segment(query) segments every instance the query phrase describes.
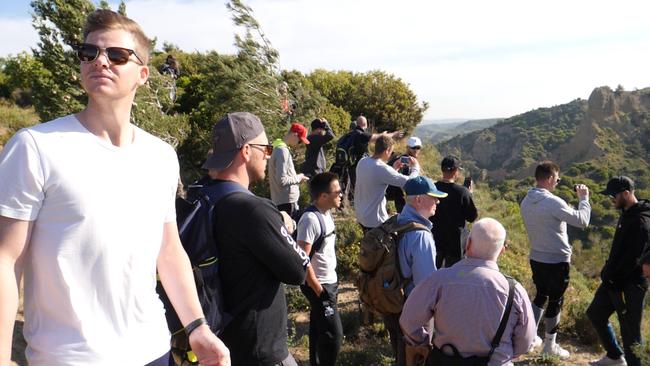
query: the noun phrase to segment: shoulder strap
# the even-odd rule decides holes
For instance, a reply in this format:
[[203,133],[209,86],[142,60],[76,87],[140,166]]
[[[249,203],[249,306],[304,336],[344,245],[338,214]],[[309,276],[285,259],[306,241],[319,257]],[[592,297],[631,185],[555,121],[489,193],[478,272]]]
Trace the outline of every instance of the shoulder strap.
[[320,233],[318,237],[314,242],[310,251],[309,255],[310,261],[313,255],[321,249],[324,243],[325,238],[335,234],[335,230],[329,233],[326,233],[326,227],[323,214],[322,215],[315,205],[311,205],[305,209],[305,214],[308,212],[313,212],[317,218],[319,222],[320,229]]
[[513,302],[516,282],[512,277],[504,275],[508,281],[509,287],[508,297],[505,309],[500,323],[497,331],[491,343],[491,347],[490,351],[488,355],[488,362],[494,352],[496,348],[499,344],[506,326],[509,319],[510,314]]
[[399,248],[401,240],[404,234],[408,233],[408,232],[420,230],[429,231],[429,228],[422,224],[415,222],[409,222],[404,225],[397,228],[396,231],[397,234],[395,240],[396,247],[395,256],[395,261],[398,273],[400,277],[404,281],[402,285],[404,289],[409,283],[413,281],[412,275],[406,279],[403,275],[399,258]]
[[[213,211],[216,204],[222,199],[231,194],[238,192],[252,194],[251,192],[239,184],[231,181],[225,181],[201,188],[198,193],[201,205],[205,204],[209,205],[210,219],[211,223],[213,219]],[[204,246],[200,251],[196,253],[196,258],[201,258],[210,250],[209,246]],[[213,231],[214,227],[211,225],[205,225],[204,229],[206,230],[207,238],[213,238]],[[188,225],[190,220],[186,220],[181,228],[179,228],[179,232],[183,230]]]

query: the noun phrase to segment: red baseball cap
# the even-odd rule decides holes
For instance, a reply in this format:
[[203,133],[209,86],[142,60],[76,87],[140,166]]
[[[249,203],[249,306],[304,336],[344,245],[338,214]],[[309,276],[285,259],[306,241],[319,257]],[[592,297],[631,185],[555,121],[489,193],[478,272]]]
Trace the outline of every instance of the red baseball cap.
[[308,139],[306,138],[307,136],[307,129],[302,125],[298,123],[292,123],[290,130],[290,132],[294,133],[298,134],[297,135],[304,144],[308,144],[310,143]]

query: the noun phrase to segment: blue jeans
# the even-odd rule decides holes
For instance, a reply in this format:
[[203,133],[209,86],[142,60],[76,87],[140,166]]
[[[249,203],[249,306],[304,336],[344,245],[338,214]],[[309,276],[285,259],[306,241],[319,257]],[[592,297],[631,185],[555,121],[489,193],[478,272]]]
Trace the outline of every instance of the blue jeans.
[[[632,352],[632,346],[641,343],[641,325],[644,297],[647,290],[638,284],[626,284],[622,290],[615,290],[601,284],[597,290],[591,304],[587,310],[587,315],[594,327],[604,348],[607,352],[607,356],[614,359],[618,358],[624,353],[628,365],[633,366],[641,365],[639,358]],[[624,350],[623,352],[618,343],[609,318],[616,311],[619,320]]]

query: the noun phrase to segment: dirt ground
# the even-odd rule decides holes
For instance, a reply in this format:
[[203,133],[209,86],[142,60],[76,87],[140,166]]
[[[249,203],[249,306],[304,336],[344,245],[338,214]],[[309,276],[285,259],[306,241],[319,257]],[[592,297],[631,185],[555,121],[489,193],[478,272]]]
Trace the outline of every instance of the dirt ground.
[[[343,320],[347,320],[344,325],[345,337],[341,351],[341,365],[352,365],[377,366],[390,364],[390,350],[385,332],[374,330],[378,327],[382,328],[380,322],[364,326],[345,326],[351,323],[361,323],[360,311],[357,300],[359,296],[354,285],[350,282],[344,282],[340,284],[339,295],[339,306]],[[531,353],[517,360],[514,364],[519,366],[540,365],[588,365],[589,361],[598,358],[602,353],[593,347],[582,345],[574,340],[560,339],[561,345],[571,352],[570,359],[560,362],[554,362],[542,359],[538,352]],[[308,312],[296,312],[289,315],[291,336],[293,340],[290,350],[301,366],[308,366],[308,343],[307,339],[308,327]],[[26,344],[22,336],[23,320],[23,311],[21,305],[14,329],[12,352],[12,366],[18,365],[20,366],[27,365],[24,354]]]
[[[560,339],[560,343],[571,353],[571,357],[566,361],[545,360],[541,357],[538,350],[518,359],[514,364],[519,366],[540,365],[589,365],[589,361],[596,359],[602,356],[601,352],[594,347],[583,345],[573,339]],[[387,336],[383,334],[372,337],[358,337],[346,333],[344,324],[345,339],[341,351],[342,355],[348,352],[358,352],[362,350],[369,352],[378,351],[385,352],[386,357],[379,363],[366,362],[366,365],[378,365],[390,364],[388,340]],[[339,293],[339,307],[342,317],[348,315],[359,316],[358,293],[353,283],[344,281],[340,286]],[[303,312],[290,314],[290,328],[296,329],[296,338],[307,337],[308,325],[308,312]],[[301,366],[308,366],[308,348],[303,344],[289,348]],[[353,363],[341,362],[340,365],[356,365]],[[350,337],[356,340],[353,342],[349,342]],[[360,328],[358,332],[363,332],[364,328]]]

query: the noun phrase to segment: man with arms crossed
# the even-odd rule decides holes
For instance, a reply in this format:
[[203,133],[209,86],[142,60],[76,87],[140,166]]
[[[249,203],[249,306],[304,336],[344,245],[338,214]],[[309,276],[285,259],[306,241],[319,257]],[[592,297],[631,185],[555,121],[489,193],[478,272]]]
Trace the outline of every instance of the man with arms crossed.
[[[76,47],[81,64],[81,83],[89,98],[85,110],[18,132],[6,145],[0,156],[0,284],[0,363],[7,366],[11,354],[12,332],[17,309],[20,278],[24,272],[26,357],[30,365],[168,365],[169,337],[163,307],[155,291],[156,270],[189,337],[190,345],[203,365],[230,365],[228,351],[207,326],[199,303],[189,262],[178,238],[174,202],[179,174],[179,165],[173,148],[130,123],[131,108],[137,88],[145,83],[149,74],[148,62],[151,43],[134,21],[109,10],[97,10],[89,15],[84,31],[85,43]],[[149,182],[146,186],[132,182]]]
[[[542,353],[553,355],[565,359],[570,356],[569,352],[559,346],[556,342],[556,338],[560,317],[560,313],[564,294],[569,284],[570,264],[572,250],[567,233],[567,224],[582,228],[589,226],[591,207],[589,203],[589,192],[587,186],[580,184],[574,188],[579,199],[578,209],[572,208],[562,199],[552,193],[560,181],[560,170],[558,165],[548,160],[539,164],[535,171],[536,187],[529,190],[521,204],[521,212],[528,236],[531,248],[529,256],[533,279],[536,289],[536,295],[532,305],[536,322],[538,326],[544,311],[545,324],[545,336]],[[535,346],[541,345],[541,339],[536,338]],[[545,312],[544,307],[548,299],[548,305]]]
[[[309,356],[311,365],[335,365],[340,348],[343,334],[340,316],[337,307],[338,281],[336,272],[335,231],[335,224],[330,210],[340,207],[342,194],[338,178],[334,173],[327,172],[314,175],[309,184],[313,205],[319,212],[306,211],[299,220],[297,237],[298,243],[306,253],[310,253],[312,266],[308,268],[307,273],[306,284],[300,287],[310,304],[309,343]],[[324,232],[322,232],[320,221],[324,222]]]

